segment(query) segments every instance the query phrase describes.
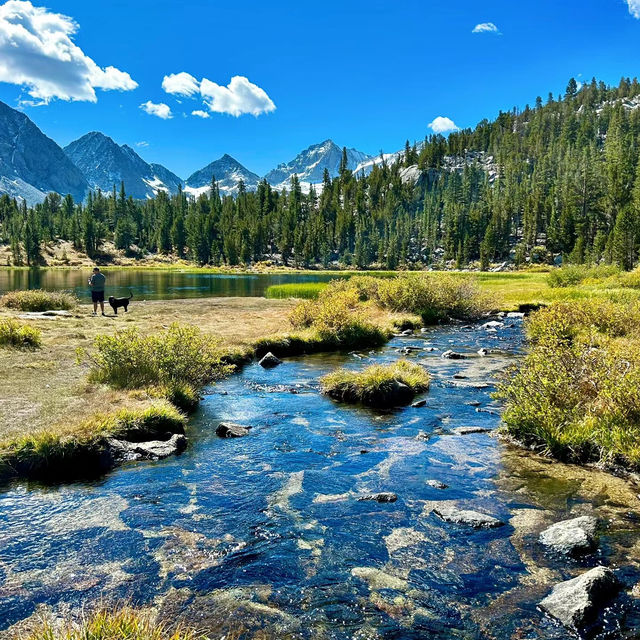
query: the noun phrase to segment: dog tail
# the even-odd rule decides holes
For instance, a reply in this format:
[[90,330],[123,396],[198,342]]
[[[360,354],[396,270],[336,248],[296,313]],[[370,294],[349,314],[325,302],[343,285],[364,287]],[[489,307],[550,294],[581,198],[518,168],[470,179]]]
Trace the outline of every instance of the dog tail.
[[132,299],[133,298],[133,294],[131,290],[130,289],[130,294],[129,299]]

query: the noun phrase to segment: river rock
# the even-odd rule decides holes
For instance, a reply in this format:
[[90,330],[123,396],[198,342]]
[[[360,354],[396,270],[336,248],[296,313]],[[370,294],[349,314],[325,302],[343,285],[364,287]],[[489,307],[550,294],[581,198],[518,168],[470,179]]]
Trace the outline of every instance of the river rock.
[[250,427],[231,422],[220,422],[216,428],[216,433],[218,436],[223,438],[240,437],[248,435]]
[[464,359],[467,357],[463,354],[452,350],[448,350],[443,353],[442,353],[441,357],[445,359]]
[[551,593],[539,603],[541,609],[560,622],[567,628],[579,632],[595,618],[600,608],[608,602],[617,592],[620,588],[620,584],[612,571],[605,567],[599,566],[584,573],[577,577],[555,585]]
[[510,312],[507,314],[507,318],[523,318],[525,314],[522,312]]
[[540,543],[559,553],[566,555],[577,555],[590,552],[596,547],[596,539],[595,534],[598,522],[596,518],[592,516],[582,516],[553,524],[541,533],[539,539]]
[[442,490],[448,488],[448,485],[442,482],[435,479],[430,479],[426,481],[427,485],[435,489],[439,489]]
[[358,498],[358,501],[375,501],[381,503],[391,503],[397,501],[397,494],[390,492],[382,492],[380,493],[375,493],[362,496]]
[[481,433],[487,433],[491,431],[490,429],[484,427],[476,426],[469,426],[465,427],[459,427],[454,429],[453,432],[458,435],[467,435]]
[[407,329],[403,331],[402,331],[401,335],[406,336],[414,335],[413,334],[413,330],[411,329]]
[[452,505],[443,505],[433,509],[434,513],[439,516],[442,520],[456,524],[465,525],[476,529],[495,528],[503,526],[504,522],[492,516],[477,511],[471,510],[460,509]]
[[265,368],[272,368],[277,366],[283,362],[278,358],[271,352],[267,352],[259,362],[259,365]]
[[423,327],[419,329],[422,334],[424,334],[428,333],[429,329],[425,327]]
[[427,401],[425,399],[421,399],[416,401],[411,404],[411,407],[416,408],[420,408],[425,406]]
[[114,438],[108,439],[108,445],[114,460],[156,460],[163,459],[183,451],[187,445],[187,438],[182,434],[174,434],[171,438],[165,441],[157,440],[142,442],[131,442]]
[[407,385],[397,380],[393,380],[388,387],[379,393],[372,404],[379,408],[387,408],[397,406],[405,406],[411,402],[415,395],[414,391]]
[[496,321],[495,320],[484,323],[481,328],[486,329],[484,330],[491,329],[496,329],[504,327],[504,323],[500,321]]
[[489,351],[485,348],[480,348],[477,352],[477,354],[481,356],[485,356],[488,355]]

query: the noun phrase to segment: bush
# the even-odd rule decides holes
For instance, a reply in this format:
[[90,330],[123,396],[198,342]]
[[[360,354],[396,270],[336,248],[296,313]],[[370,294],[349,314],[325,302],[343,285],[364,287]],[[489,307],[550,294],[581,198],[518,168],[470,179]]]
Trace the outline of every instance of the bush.
[[39,329],[18,322],[10,318],[8,319],[0,320],[0,346],[5,346],[23,349],[38,349],[41,345],[41,333]]
[[75,426],[37,432],[0,445],[0,467],[4,475],[53,480],[95,476],[109,469],[113,464],[105,440],[110,437],[117,437],[131,441],[141,441],[157,439],[167,433],[183,433],[186,420],[184,416],[168,403],[164,403],[137,410],[126,409],[110,414],[99,414]]
[[158,388],[164,390],[169,397],[184,397],[192,399],[202,387],[225,377],[234,370],[234,366],[226,363],[217,339],[203,333],[196,327],[174,324],[166,331],[146,336],[141,335],[137,329],[121,330],[110,336],[98,336],[95,341],[96,352],[92,360],[91,379],[118,388]]
[[0,306],[27,312],[39,312],[51,310],[70,310],[75,308],[79,302],[76,296],[68,292],[61,291],[53,292],[41,290],[27,290],[23,291],[14,291],[4,294],[0,299]]
[[598,265],[594,266],[580,265],[567,265],[562,267],[554,269],[550,272],[547,281],[550,287],[557,288],[576,286],[587,280],[595,280],[608,278],[616,275],[620,273],[620,269],[612,265]]
[[352,403],[361,403],[368,406],[379,407],[386,407],[407,404],[412,400],[415,395],[428,390],[430,383],[429,373],[419,365],[403,359],[389,365],[372,365],[361,371],[355,371],[344,369],[337,370],[323,377],[321,383],[324,393],[337,400]]
[[526,325],[533,344],[529,354],[507,372],[498,388],[496,396],[506,402],[503,418],[505,431],[528,446],[533,446],[559,459],[572,462],[594,462],[640,468],[640,312],[637,305],[596,302],[577,304],[558,304],[535,313]]
[[62,629],[57,625],[53,626],[47,622],[41,623],[37,629],[23,636],[20,640],[196,640],[197,636],[192,630],[180,629],[170,632],[166,626],[155,621],[152,615],[148,613],[137,612],[126,607],[113,611],[102,609],[91,614],[78,625],[66,624]]

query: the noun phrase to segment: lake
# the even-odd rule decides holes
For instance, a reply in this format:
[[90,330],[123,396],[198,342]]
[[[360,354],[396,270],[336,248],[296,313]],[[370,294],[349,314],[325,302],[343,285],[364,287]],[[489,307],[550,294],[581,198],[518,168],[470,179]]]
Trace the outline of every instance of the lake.
[[[334,273],[231,274],[152,269],[144,270],[112,268],[104,271],[107,278],[107,295],[124,296],[132,292],[135,299],[163,299],[209,297],[262,297],[269,286],[280,284],[318,282],[328,282],[332,279],[349,276],[343,273]],[[73,291],[82,301],[90,301],[90,292],[87,285],[87,280],[91,274],[91,268],[72,269],[0,269],[0,295],[12,290],[36,289]]]
[[[210,388],[188,428],[189,447],[182,455],[162,461],[129,464],[98,480],[52,487],[17,482],[0,490],[0,630],[34,613],[42,603],[60,612],[102,599],[156,605],[170,621],[183,614],[197,627],[222,637],[225,624],[240,623],[274,638],[413,640],[427,638],[566,639],[566,632],[535,608],[553,585],[580,570],[602,563],[618,568],[627,590],[640,579],[640,570],[628,555],[640,542],[638,525],[605,489],[597,489],[594,472],[576,468],[566,478],[557,472],[565,467],[544,461],[528,467],[529,453],[514,453],[492,434],[501,419],[491,396],[496,376],[524,352],[522,321],[516,318],[497,331],[488,331],[480,325],[434,327],[425,333],[396,338],[379,350],[357,354],[325,354],[289,359],[271,371],[252,363],[240,373]],[[318,377],[340,366],[359,369],[371,363],[394,361],[403,347],[414,348],[407,357],[426,366],[434,379],[424,407],[381,412],[335,403],[319,392]],[[543,552],[536,535],[547,524],[589,511],[610,523],[602,535],[599,551],[581,560],[566,560]],[[595,638],[632,638],[640,621],[637,601],[622,594],[607,611]],[[506,525],[492,530],[475,530],[443,521],[430,510],[437,504],[453,503],[499,517]],[[215,435],[215,426],[224,419],[253,426],[245,438],[223,440]],[[387,504],[357,500],[368,493],[396,492],[398,501]],[[446,360],[439,354],[453,348],[468,355],[465,360]],[[456,428],[471,426],[489,431],[458,435]],[[448,488],[435,488],[426,481],[437,480]],[[481,346],[491,351],[487,357],[476,355]],[[611,486],[622,481],[605,476]]]

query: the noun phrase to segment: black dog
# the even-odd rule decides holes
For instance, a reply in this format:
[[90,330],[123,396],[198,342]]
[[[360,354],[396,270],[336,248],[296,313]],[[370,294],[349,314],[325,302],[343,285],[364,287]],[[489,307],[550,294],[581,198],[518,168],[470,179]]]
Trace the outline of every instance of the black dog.
[[124,311],[127,312],[129,303],[133,296],[132,292],[130,291],[130,297],[123,297],[117,298],[111,295],[108,299],[109,304],[113,309],[116,316],[118,313],[118,308],[120,307],[124,308]]

